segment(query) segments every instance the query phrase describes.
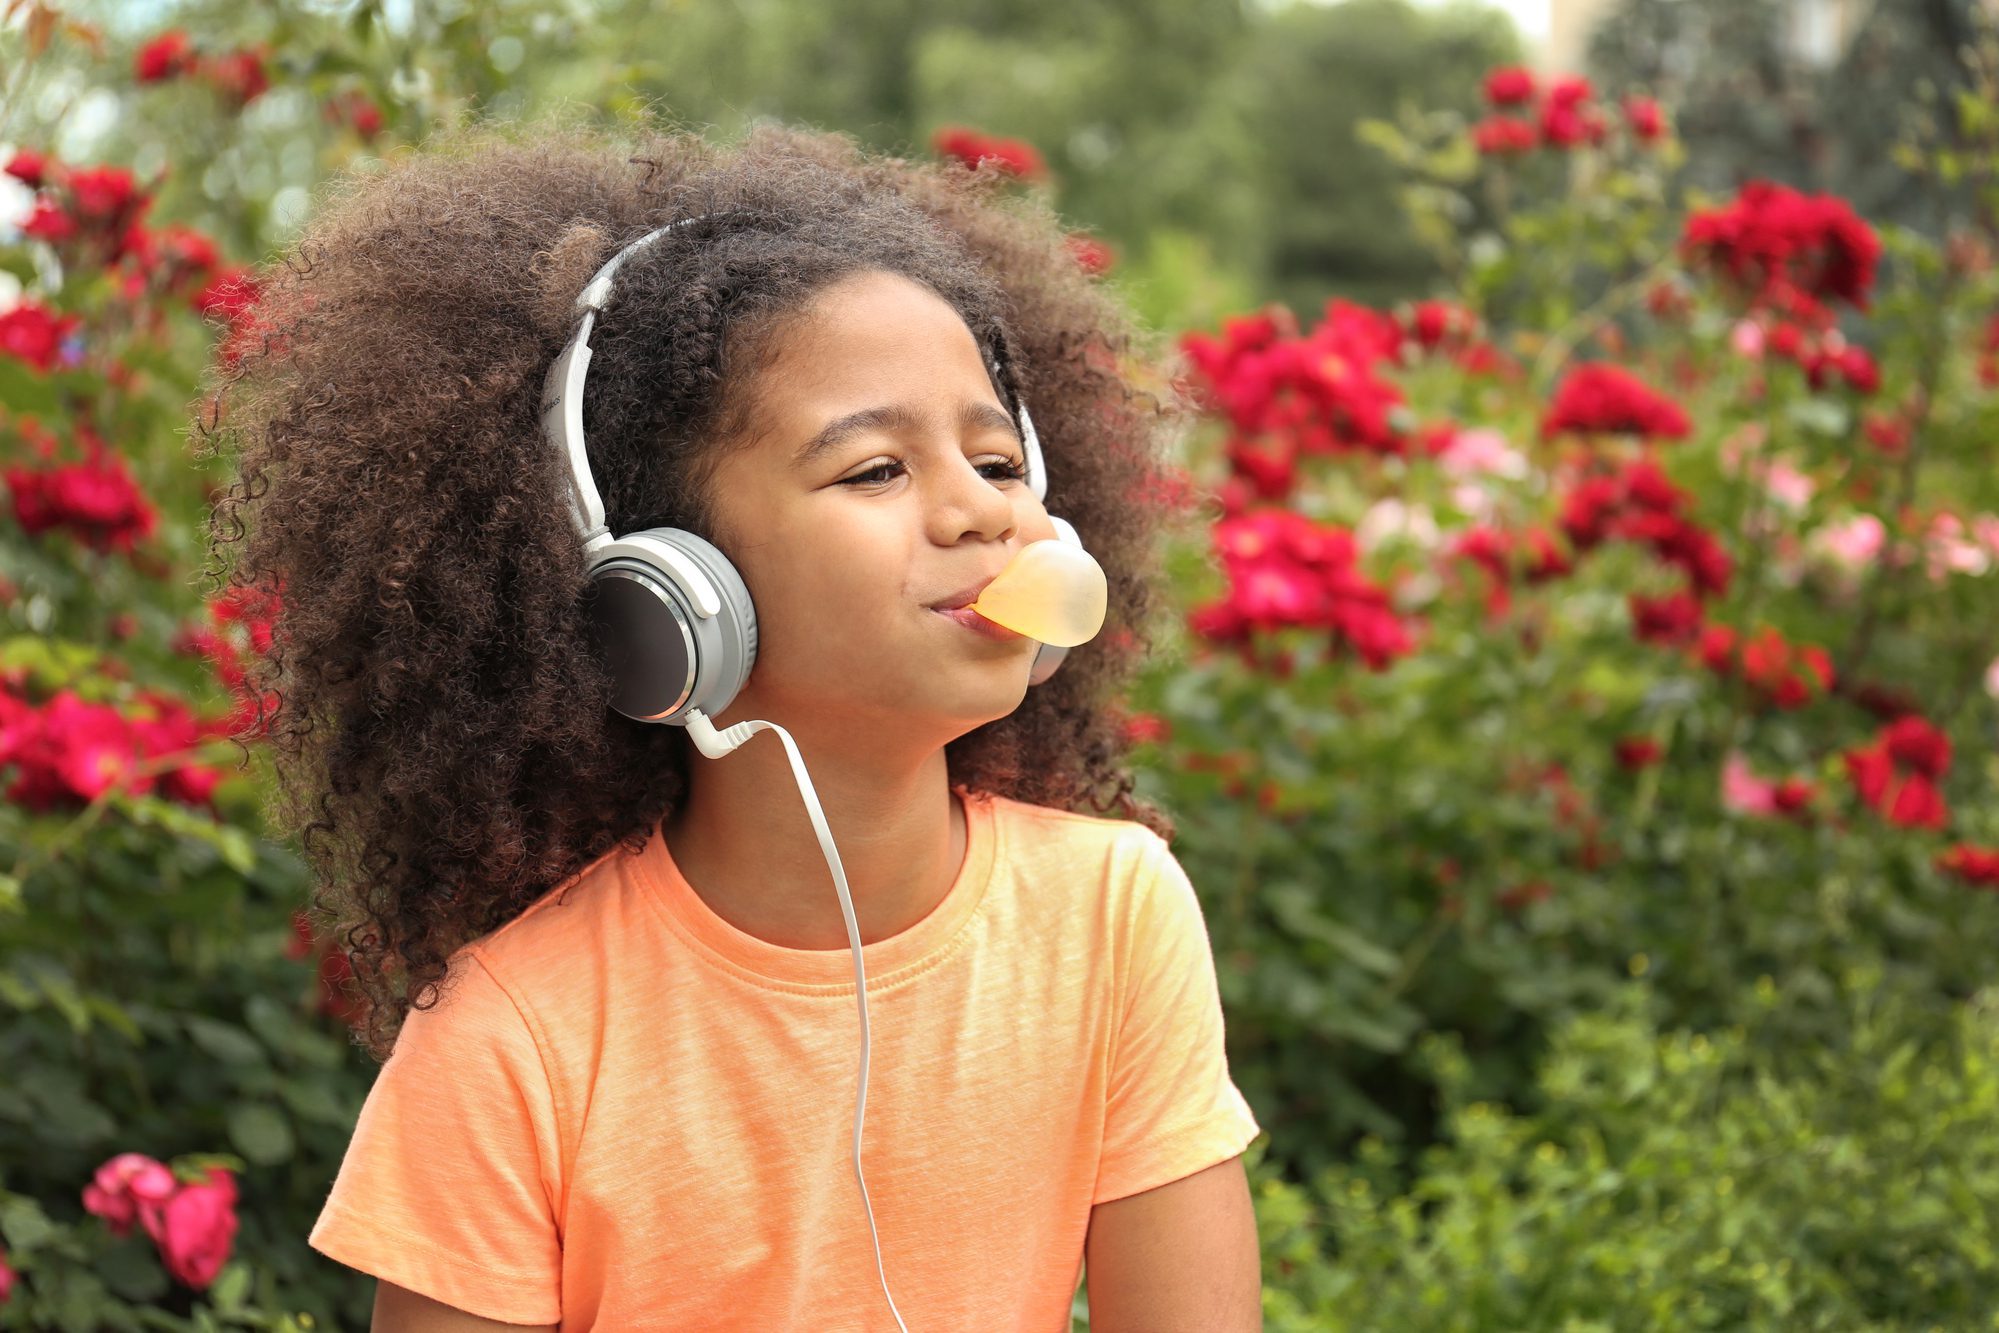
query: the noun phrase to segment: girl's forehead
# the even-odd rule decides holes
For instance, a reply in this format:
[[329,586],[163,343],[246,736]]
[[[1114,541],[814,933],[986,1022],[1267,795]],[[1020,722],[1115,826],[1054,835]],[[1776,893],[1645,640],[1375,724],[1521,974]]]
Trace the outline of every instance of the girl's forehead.
[[798,342],[811,342],[863,334],[889,335],[918,326],[932,333],[954,327],[968,342],[973,338],[960,312],[931,287],[898,273],[871,269],[849,274],[823,288],[799,310],[799,318],[789,322],[785,332]]
[[933,392],[956,396],[961,378],[967,385],[990,382],[991,373],[981,346],[956,310],[928,292],[919,293],[932,309],[921,309],[912,302],[860,302],[803,319],[777,333],[752,387],[764,407],[804,411],[827,418],[876,401],[891,388],[903,398]]

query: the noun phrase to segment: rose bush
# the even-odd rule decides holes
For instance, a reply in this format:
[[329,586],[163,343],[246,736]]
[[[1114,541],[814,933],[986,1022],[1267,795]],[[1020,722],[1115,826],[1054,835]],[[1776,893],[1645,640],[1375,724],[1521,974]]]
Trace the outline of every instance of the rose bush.
[[[269,649],[274,605],[197,592],[214,464],[190,466],[183,443],[197,374],[212,357],[228,363],[253,336],[254,290],[242,278],[244,196],[174,189],[182,159],[143,173],[119,162],[64,160],[60,120],[33,127],[17,103],[1,162],[13,225],[0,234],[7,310],[0,315],[0,727],[0,1198],[0,1328],[295,1329],[365,1324],[367,1292],[303,1245],[368,1083],[367,1067],[348,1042],[341,953],[313,934],[299,861],[260,835],[258,772],[228,737],[254,742],[256,702],[243,692],[243,658]],[[22,77],[79,77],[130,102],[135,125],[160,116],[159,145],[179,149],[187,136],[257,138],[239,120],[273,85],[268,51],[168,32],[122,60],[95,29],[33,5],[20,32],[30,63]],[[326,99],[328,145],[356,144],[382,127],[376,96],[333,69],[302,84]]]
[[1233,1068],[1270,1136],[1253,1154],[1272,1328],[1925,1328],[1986,1318],[1998,1283],[1989,1116],[1999,875],[1999,473],[1993,468],[1999,53],[1987,44],[1978,93],[1953,110],[1962,135],[1903,155],[1918,189],[1946,177],[1938,209],[1950,222],[1937,238],[1869,225],[1841,201],[1759,181],[1719,200],[1680,193],[1668,115],[1643,97],[1607,104],[1583,81],[1495,70],[1480,124],[1416,112],[1367,132],[1408,171],[1413,220],[1456,281],[1446,298],[1378,311],[1332,299],[1313,322],[1270,308],[1185,337],[1190,385],[1212,408],[1212,449],[1191,456],[1189,484],[1215,495],[1210,549],[1180,553],[1194,600],[1182,641],[1135,698],[1131,727],[1155,748],[1145,785],[1182,818],[1177,849],[1203,894],[1220,964]]

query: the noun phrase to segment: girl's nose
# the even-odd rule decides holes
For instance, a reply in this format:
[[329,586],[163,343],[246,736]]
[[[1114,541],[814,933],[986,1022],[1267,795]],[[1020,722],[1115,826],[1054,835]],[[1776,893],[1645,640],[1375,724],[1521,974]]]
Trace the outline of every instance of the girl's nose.
[[984,471],[985,463],[968,457],[962,464],[949,470],[948,495],[936,505],[939,518],[944,524],[976,528],[988,538],[998,538],[1008,534],[1015,525],[1017,497],[1038,510],[1038,504],[1024,486],[1011,483],[996,485]]

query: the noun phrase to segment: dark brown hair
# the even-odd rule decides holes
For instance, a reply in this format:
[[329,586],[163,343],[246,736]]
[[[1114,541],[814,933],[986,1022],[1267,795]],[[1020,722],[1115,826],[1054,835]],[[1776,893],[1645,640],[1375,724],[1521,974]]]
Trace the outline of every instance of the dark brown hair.
[[[951,782],[1053,808],[1119,813],[1171,838],[1170,818],[1134,794],[1118,695],[1150,649],[1165,528],[1191,511],[1166,456],[1192,409],[1128,310],[1075,260],[1052,208],[985,169],[866,153],[848,136],[759,121],[731,145],[650,123],[622,138],[598,127],[484,123],[442,132],[413,153],[336,177],[301,236],[256,271],[258,339],[238,365],[211,370],[197,424],[210,452],[231,449],[240,471],[210,514],[211,580],[280,598],[272,650],[254,666],[248,688],[279,697],[242,736],[263,738],[277,769],[272,825],[300,838],[318,882],[312,917],[337,933],[365,999],[358,1040],[384,1061],[408,1009],[445,976],[447,958],[619,844],[635,854],[684,793],[691,745],[679,727],[636,723],[609,709],[610,683],[588,635],[583,558],[558,461],[538,422],[542,378],[572,331],[573,302],[596,268],[622,245],[673,219],[729,211],[679,228],[620,267],[613,300],[595,332],[585,405],[590,458],[613,533],[670,525],[716,540],[704,486],[720,450],[741,442],[771,332],[829,283],[863,269],[889,270],[925,284],[953,306],[1032,414],[1049,467],[1048,509],[1072,522],[1109,577],[1107,624],[1014,711],[947,745]],[[225,576],[221,547],[241,544]]]

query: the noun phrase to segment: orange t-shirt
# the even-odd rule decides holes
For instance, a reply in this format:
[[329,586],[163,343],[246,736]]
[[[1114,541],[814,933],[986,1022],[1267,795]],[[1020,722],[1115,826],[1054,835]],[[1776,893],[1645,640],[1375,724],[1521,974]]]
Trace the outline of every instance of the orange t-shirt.
[[[710,910],[680,875],[657,827],[641,856],[614,849],[490,934],[456,952],[439,1005],[409,1014],[392,1056],[380,1069],[309,1244],[334,1260],[485,1318],[565,1329],[894,1330],[851,1153],[860,1034],[851,949],[790,950],[741,932]],[[1240,1154],[1261,1131],[1229,1073],[1212,952],[1198,899],[1167,843],[1141,824],[1065,812],[955,787],[966,809],[966,855],[946,898],[914,927],[864,948],[872,1048],[861,1157],[888,1286],[911,1333],[1003,1330],[1066,1333],[1092,1206],[1168,1183]]]

